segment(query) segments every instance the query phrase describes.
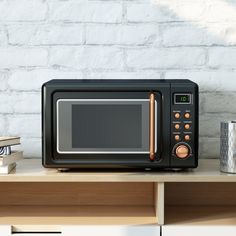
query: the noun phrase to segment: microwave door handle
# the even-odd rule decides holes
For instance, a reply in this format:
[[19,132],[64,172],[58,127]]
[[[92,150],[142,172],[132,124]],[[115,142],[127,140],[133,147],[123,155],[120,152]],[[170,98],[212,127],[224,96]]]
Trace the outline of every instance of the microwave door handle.
[[149,159],[152,161],[154,161],[155,157],[155,97],[154,93],[150,93],[149,98],[149,150],[150,154],[149,155]]

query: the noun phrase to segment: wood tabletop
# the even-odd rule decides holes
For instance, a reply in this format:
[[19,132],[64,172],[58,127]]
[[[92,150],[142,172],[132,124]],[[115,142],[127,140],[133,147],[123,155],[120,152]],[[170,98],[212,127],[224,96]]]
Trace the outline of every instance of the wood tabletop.
[[60,172],[56,169],[47,169],[41,166],[41,159],[24,159],[26,160],[19,161],[15,170],[8,175],[0,175],[0,182],[236,182],[236,174],[229,174],[223,173],[219,171],[219,160],[212,160],[208,159],[199,161],[199,167],[195,169],[188,170],[176,172],[172,171],[135,171],[131,170],[127,171],[89,171],[79,170],[71,172]]

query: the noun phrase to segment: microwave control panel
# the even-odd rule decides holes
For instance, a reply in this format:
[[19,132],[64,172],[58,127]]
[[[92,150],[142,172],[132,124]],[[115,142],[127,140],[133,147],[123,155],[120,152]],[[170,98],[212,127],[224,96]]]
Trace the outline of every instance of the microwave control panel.
[[192,162],[196,160],[195,156],[197,151],[196,143],[196,134],[197,130],[196,125],[196,104],[194,104],[194,91],[185,92],[180,90],[180,92],[173,92],[172,95],[171,118],[171,138],[172,154],[171,165],[178,167],[178,165],[183,165],[184,163],[191,166]]

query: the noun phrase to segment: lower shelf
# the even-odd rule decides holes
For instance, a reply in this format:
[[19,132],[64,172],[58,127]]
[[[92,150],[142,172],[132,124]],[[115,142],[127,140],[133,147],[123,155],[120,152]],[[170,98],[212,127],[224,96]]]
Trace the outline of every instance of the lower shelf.
[[5,206],[0,208],[0,225],[11,225],[13,229],[13,232],[48,231],[57,232],[55,231],[60,231],[61,226],[66,225],[114,225],[144,225],[157,224],[157,220],[153,206],[90,206]]
[[170,206],[165,208],[165,224],[168,225],[207,225],[211,226],[228,225],[236,225],[236,207],[234,206]]

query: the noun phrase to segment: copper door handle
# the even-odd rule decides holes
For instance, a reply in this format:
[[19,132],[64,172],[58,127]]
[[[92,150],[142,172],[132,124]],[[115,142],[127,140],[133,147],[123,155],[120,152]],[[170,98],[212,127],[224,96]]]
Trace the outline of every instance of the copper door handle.
[[152,162],[155,158],[155,95],[152,93],[150,93],[149,98],[149,130],[149,149],[150,155],[149,157]]

